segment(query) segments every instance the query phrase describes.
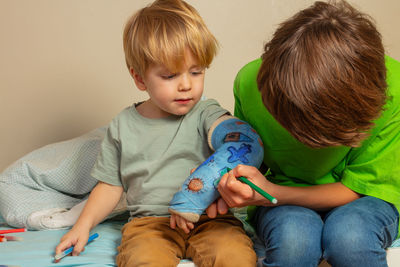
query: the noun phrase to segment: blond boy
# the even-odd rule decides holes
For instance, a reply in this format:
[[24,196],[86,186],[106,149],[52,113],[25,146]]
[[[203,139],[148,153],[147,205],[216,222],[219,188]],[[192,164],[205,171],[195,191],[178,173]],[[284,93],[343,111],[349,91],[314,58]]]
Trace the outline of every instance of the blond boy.
[[176,266],[182,258],[192,258],[196,266],[255,266],[256,256],[252,248],[252,243],[243,230],[240,222],[232,215],[222,215],[212,220],[203,214],[197,224],[189,222],[177,215],[169,216],[168,205],[173,195],[181,186],[189,171],[204,161],[212,153],[206,141],[210,129],[218,118],[228,113],[214,100],[200,101],[203,91],[205,70],[210,64],[216,53],[216,41],[195,9],[183,1],[177,0],[159,0],[135,13],[127,22],[124,33],[124,48],[127,66],[138,89],[148,93],[149,99],[126,108],[111,122],[91,175],[100,181],[91,193],[87,203],[75,225],[62,239],[56,250],[57,254],[74,244],[74,255],[79,255],[88,239],[90,230],[105,218],[113,209],[118,202],[124,190],[127,194],[127,202],[131,217],[129,222],[123,227],[121,243],[116,261],[119,266]]

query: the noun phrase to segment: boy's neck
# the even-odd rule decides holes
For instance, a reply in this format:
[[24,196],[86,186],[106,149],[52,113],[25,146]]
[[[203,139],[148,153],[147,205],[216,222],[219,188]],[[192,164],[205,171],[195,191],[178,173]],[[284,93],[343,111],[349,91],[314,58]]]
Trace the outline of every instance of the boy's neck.
[[169,113],[163,112],[159,109],[154,107],[150,100],[147,100],[138,104],[136,107],[137,112],[142,116],[149,119],[159,119],[168,117],[174,115]]

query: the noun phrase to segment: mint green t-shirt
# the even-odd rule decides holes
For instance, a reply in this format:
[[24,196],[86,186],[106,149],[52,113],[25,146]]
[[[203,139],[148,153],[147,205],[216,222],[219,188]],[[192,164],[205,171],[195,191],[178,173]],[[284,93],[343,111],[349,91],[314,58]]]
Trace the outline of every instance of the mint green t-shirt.
[[264,144],[264,162],[275,175],[269,179],[276,184],[292,186],[305,186],[332,183],[340,181],[349,188],[360,194],[373,196],[394,204],[400,210],[400,62],[386,56],[388,98],[381,117],[376,120],[370,136],[357,149],[343,146],[318,149],[308,147],[297,140],[273,118],[263,104],[256,80],[261,63],[261,59],[250,62],[239,71],[234,84],[235,108],[235,116],[248,122],[260,135]]
[[127,206],[131,217],[154,216],[169,216],[168,205],[173,196],[181,187],[184,181],[190,174],[191,169],[201,164],[212,152],[209,147],[207,141],[208,130],[217,118],[229,112],[224,109],[214,100],[201,101],[187,114],[183,116],[171,116],[159,119],[149,119],[140,115],[134,106],[128,107],[115,117],[110,124],[101,146],[101,150],[91,173],[93,177],[103,182],[114,185],[122,186],[127,194]]

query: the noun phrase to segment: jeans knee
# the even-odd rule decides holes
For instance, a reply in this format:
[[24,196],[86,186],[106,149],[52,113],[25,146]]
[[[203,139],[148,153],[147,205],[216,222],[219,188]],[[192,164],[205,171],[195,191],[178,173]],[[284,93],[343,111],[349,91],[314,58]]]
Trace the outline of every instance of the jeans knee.
[[304,236],[296,236],[292,235],[288,236],[287,235],[283,238],[274,245],[267,246],[265,252],[265,258],[263,261],[265,266],[283,266],[287,267],[296,266],[317,266],[320,259],[321,259],[322,253],[320,242],[320,237],[314,239]]
[[[282,227],[282,233],[284,233],[280,238],[276,238],[276,245],[270,244],[267,248],[267,255],[273,251],[276,253],[270,255],[275,255],[280,263],[281,261],[283,266],[298,266],[299,262],[303,261],[304,255],[306,255],[312,261],[317,261],[321,256],[321,239],[320,235],[315,235],[308,231],[303,231],[299,229],[295,230],[295,227],[290,226],[286,225],[289,227]],[[307,266],[306,264],[301,266]]]
[[372,231],[367,231],[362,227],[358,227],[351,231],[346,231],[345,228],[337,229],[341,227],[337,227],[334,231],[329,232],[329,230],[324,231],[322,240],[323,252],[323,258],[327,260],[332,266],[386,266],[386,253],[380,244],[377,236]]
[[[396,224],[393,225],[391,217],[382,215],[386,207],[386,213],[392,216],[388,204],[382,201],[369,198],[364,198],[335,210],[327,216],[322,236],[323,257],[333,266],[386,266],[386,256],[385,247],[390,244],[397,232]],[[381,204],[381,209],[377,209],[378,204]],[[372,206],[370,203],[377,204]]]
[[354,212],[350,214],[346,213],[340,214],[330,217],[326,220],[324,229],[322,237],[322,244],[326,254],[332,254],[339,254],[347,252],[351,253],[355,249],[360,249],[364,244],[368,246],[368,242],[364,240],[369,238],[368,236],[370,232],[364,225],[362,222],[361,214],[356,213],[358,212]]
[[354,231],[346,231],[345,228],[339,227],[326,227],[323,232],[322,243],[325,258],[342,258],[347,256],[345,255],[350,255],[354,254],[355,250],[361,250],[364,245],[368,246],[368,242],[364,239],[367,239],[362,230]]
[[257,230],[265,245],[266,249],[264,264],[267,266],[279,265],[277,266],[316,266],[321,256],[321,236],[323,223],[319,215],[313,211],[305,208],[293,206],[280,206],[264,214],[263,218],[258,217],[258,221]]

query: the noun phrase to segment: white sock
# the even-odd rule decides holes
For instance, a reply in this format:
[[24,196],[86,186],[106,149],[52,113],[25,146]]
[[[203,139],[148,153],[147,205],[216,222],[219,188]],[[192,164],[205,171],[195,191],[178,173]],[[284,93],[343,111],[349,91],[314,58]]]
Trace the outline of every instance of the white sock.
[[32,213],[28,218],[27,223],[29,229],[41,230],[50,229],[62,229],[70,227],[74,225],[78,218],[83,208],[87,201],[88,200],[84,200],[70,209],[58,208],[54,208],[40,211]]
[[49,215],[43,217],[41,221],[41,222],[46,228],[51,229],[58,229],[72,227],[75,223],[79,217],[81,212],[86,204],[87,200],[85,200],[74,206],[69,210],[61,212],[59,212]]
[[[74,206],[70,209],[60,208],[55,208],[34,212],[29,215],[27,222],[28,229],[39,230],[62,229],[72,227],[75,223],[79,217],[87,201],[87,199]],[[126,195],[124,192],[119,202],[112,212],[105,219],[113,217],[122,213],[126,211],[127,206],[126,201]]]
[[41,210],[30,214],[27,219],[27,227],[28,229],[37,230],[43,230],[47,229],[41,222],[42,218],[56,213],[63,212],[67,211],[67,209],[61,208],[50,208],[52,209]]

